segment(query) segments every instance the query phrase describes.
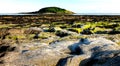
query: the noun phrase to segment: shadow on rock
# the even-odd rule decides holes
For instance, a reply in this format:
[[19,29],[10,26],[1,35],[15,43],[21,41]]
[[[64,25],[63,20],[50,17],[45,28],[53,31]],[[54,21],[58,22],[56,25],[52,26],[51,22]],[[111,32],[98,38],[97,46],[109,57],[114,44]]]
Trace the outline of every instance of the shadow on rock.
[[[68,47],[70,51],[70,56],[65,58],[60,59],[58,62],[56,66],[78,66],[81,61],[82,60],[86,58],[87,57],[83,55],[84,53],[80,47],[79,46],[83,44],[89,44],[91,43],[87,40],[89,39],[80,39],[80,41],[69,46]],[[84,56],[81,56],[82,55]]]
[[67,47],[71,50],[71,53],[69,54],[75,55],[79,55],[84,54],[84,53],[80,47],[79,46],[83,44],[90,44],[89,40],[87,39],[81,38],[79,42],[71,45]]
[[0,46],[0,66],[5,65],[11,61],[15,59],[12,57],[16,57],[14,56],[11,57],[10,55],[13,53],[13,55],[16,55],[12,52],[16,50],[16,47],[15,46],[11,46],[11,44],[7,44],[7,43],[1,41]]
[[67,62],[68,58],[69,58],[73,57],[72,56],[68,57],[60,59],[57,64],[56,66],[65,66]]
[[[118,51],[105,51],[97,52],[93,53],[91,58],[82,60],[79,65],[80,66],[120,66],[120,62],[119,64],[120,60],[120,50],[116,50]],[[86,61],[87,61],[87,62],[86,63]]]

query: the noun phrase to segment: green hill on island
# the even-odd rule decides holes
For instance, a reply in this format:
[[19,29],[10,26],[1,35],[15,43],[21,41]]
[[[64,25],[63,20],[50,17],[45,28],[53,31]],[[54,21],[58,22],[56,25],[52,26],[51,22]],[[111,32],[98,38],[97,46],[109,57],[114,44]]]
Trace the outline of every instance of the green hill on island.
[[61,8],[57,7],[47,7],[40,9],[41,10],[34,12],[30,12],[33,14],[74,14],[74,12]]

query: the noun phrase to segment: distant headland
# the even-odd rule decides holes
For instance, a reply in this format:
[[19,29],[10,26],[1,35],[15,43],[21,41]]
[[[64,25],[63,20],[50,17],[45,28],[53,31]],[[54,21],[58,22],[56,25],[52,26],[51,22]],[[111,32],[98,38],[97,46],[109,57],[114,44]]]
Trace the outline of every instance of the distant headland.
[[[67,15],[74,14],[74,12],[58,7],[44,7],[46,8],[41,8],[40,10],[33,12],[27,12],[27,14],[67,14],[65,15],[69,14]],[[25,12],[24,14],[26,14]]]

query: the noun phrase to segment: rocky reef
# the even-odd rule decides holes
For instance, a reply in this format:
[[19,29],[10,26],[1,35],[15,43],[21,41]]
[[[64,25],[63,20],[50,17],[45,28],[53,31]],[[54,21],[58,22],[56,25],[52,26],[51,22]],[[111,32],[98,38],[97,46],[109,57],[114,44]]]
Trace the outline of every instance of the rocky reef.
[[[119,16],[100,16],[73,16],[67,15],[63,16],[57,15],[50,15],[35,16],[30,15],[32,16],[1,16],[0,21],[0,66],[120,66],[120,26],[119,19],[117,22],[113,20],[115,20],[119,18]],[[93,21],[88,20],[93,18]],[[87,23],[86,19],[87,20],[89,21]]]

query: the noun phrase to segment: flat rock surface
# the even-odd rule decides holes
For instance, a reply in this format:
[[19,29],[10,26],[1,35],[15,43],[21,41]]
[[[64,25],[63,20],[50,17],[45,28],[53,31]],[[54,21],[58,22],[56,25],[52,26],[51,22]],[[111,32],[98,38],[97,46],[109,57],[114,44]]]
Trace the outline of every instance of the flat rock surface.
[[[100,38],[93,38],[85,39],[73,40],[65,41],[67,40],[52,43],[49,45],[43,43],[37,42],[29,43],[25,44],[21,44],[19,47],[20,52],[17,55],[16,53],[17,58],[11,61],[8,61],[8,65],[11,66],[107,66],[105,65],[110,66],[112,64],[114,66],[120,66],[120,62],[119,64],[120,58],[120,46],[115,43],[111,41],[104,38],[98,37]],[[12,54],[7,54],[10,55]]]

